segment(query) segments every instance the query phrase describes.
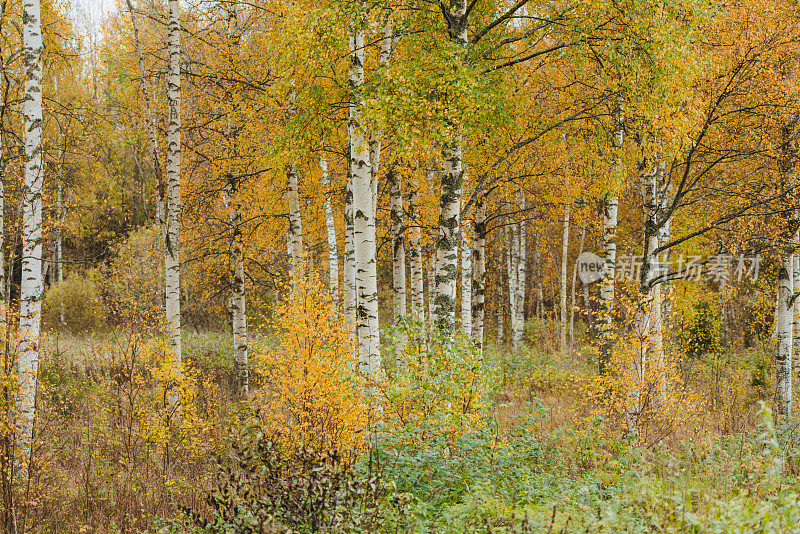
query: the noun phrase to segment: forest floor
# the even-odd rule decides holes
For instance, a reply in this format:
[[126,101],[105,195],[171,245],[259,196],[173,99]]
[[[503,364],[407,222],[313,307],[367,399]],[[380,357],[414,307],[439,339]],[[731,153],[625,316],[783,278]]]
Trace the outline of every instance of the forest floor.
[[[687,396],[668,407],[675,412],[662,418],[641,419],[638,438],[626,436],[616,414],[597,410],[592,351],[584,347],[566,355],[552,349],[552,328],[533,325],[527,334],[540,348],[527,347],[516,356],[490,348],[485,355],[490,400],[480,416],[459,420],[457,437],[430,432],[443,422],[386,432],[390,438],[356,461],[351,474],[353,479],[377,481],[370,504],[351,505],[346,521],[329,510],[297,509],[277,524],[292,524],[296,531],[309,531],[308,513],[327,518],[330,531],[370,532],[800,532],[798,482],[800,439],[796,425],[773,427],[769,409],[772,371],[769,349],[729,350],[684,361],[679,371]],[[34,462],[30,483],[17,483],[17,518],[27,532],[259,532],[252,517],[262,512],[237,508],[235,515],[250,514],[250,519],[221,520],[204,530],[182,515],[188,509],[214,521],[214,507],[209,497],[229,473],[221,460],[239,434],[231,429],[242,422],[244,410],[228,394],[232,373],[228,334],[198,333],[185,335],[184,356],[192,381],[194,404],[178,422],[164,414],[164,367],[158,362],[159,342],[130,334],[48,335],[43,343]]]

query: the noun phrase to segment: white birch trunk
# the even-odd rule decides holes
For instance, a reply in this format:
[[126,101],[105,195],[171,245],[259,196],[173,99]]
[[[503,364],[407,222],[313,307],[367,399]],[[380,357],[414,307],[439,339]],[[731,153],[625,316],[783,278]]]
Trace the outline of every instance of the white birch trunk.
[[335,224],[333,216],[328,166],[324,153],[321,151],[320,158],[321,179],[325,194],[326,230],[328,249],[329,275],[329,289],[334,303],[338,304],[339,300],[339,272],[337,242]]
[[[569,348],[571,353],[573,353],[575,340],[574,324],[576,304],[577,265],[577,261],[573,269],[573,273],[571,291],[571,302],[569,314],[570,314],[570,333]],[[580,246],[579,245],[578,257],[580,257],[584,250],[586,233],[586,227],[584,223],[581,233]]]
[[776,419],[782,422],[791,417],[792,407],[792,354],[793,334],[792,329],[794,304],[793,299],[793,291],[794,283],[792,279],[794,268],[792,251],[786,251],[783,256],[783,261],[779,270],[777,294],[779,304],[776,318],[776,326],[778,350],[776,356],[776,392],[775,396],[776,412]]
[[229,185],[231,204],[229,215],[229,224],[232,232],[230,247],[231,303],[234,361],[234,391],[239,395],[247,395],[249,391],[248,336],[246,314],[246,297],[241,212],[239,204],[239,179],[231,181]]
[[[616,237],[618,210],[618,198],[615,191],[617,185],[613,185],[614,192],[608,194],[604,202],[603,217],[603,244],[604,276],[601,283],[600,296],[600,316],[599,327],[600,341],[599,368],[600,374],[605,374],[609,371],[614,342],[614,333],[612,317],[614,300],[616,253]],[[622,172],[621,152],[624,140],[624,117],[621,98],[615,108],[613,116],[613,145],[615,174],[620,175]]]
[[353,206],[352,174],[349,155],[347,161],[347,179],[345,189],[345,208],[344,213],[345,227],[343,269],[344,299],[345,316],[352,334],[353,346],[357,348],[356,321],[356,288],[355,249],[353,217],[354,212]]
[[349,120],[349,141],[352,178],[354,219],[353,217],[357,304],[356,322],[359,353],[359,367],[364,374],[370,377],[377,377],[380,370],[378,307],[374,208],[375,201],[371,179],[373,175],[370,163],[369,139],[361,118],[361,109],[363,105],[362,87],[364,80],[364,37],[363,22],[359,21],[351,30],[349,82],[351,96]]
[[286,164],[287,193],[288,199],[289,220],[288,231],[288,244],[290,256],[291,280],[293,287],[296,287],[298,280],[303,276],[303,247],[302,224],[300,211],[298,178],[294,168],[294,164]]
[[641,331],[644,336],[645,344],[641,359],[637,364],[636,372],[639,378],[639,387],[636,391],[636,414],[641,410],[641,396],[648,386],[645,381],[648,365],[655,369],[657,378],[655,401],[660,404],[664,402],[666,386],[664,370],[661,291],[656,279],[660,273],[659,255],[655,252],[659,245],[658,219],[660,210],[659,206],[658,191],[663,171],[660,162],[656,161],[650,171],[643,167],[642,182],[644,217],[644,242],[640,284],[640,295],[643,300],[640,305],[640,312]]
[[445,165],[445,172],[442,178],[440,201],[440,210],[436,248],[436,295],[434,305],[435,326],[445,335],[451,336],[455,327],[455,316],[458,263],[458,247],[460,239],[460,211],[461,191],[463,180],[461,141],[457,140],[443,150]]
[[436,270],[433,261],[426,262],[428,267],[427,274],[428,298],[428,313],[427,322],[433,326],[435,319],[434,307],[435,309],[436,287]]
[[410,249],[411,303],[412,319],[416,322],[423,322],[425,318],[424,315],[424,282],[420,224],[418,211],[416,203],[417,187],[416,182],[409,194],[408,204],[409,206],[409,213],[413,226],[410,230]]
[[[800,377],[800,298],[796,298],[793,307],[793,346],[792,365],[794,377]],[[800,295],[800,255],[796,250],[793,254],[793,294]],[[795,233],[795,243],[800,243],[800,233]]]
[[[303,246],[302,223],[300,211],[299,190],[298,178],[294,162],[286,163],[285,171],[286,175],[288,206],[288,225],[287,234],[288,250],[290,257],[290,277],[292,288],[297,287],[297,283],[303,275],[303,263],[304,255]],[[295,107],[295,81],[292,77],[290,81],[290,88],[287,97],[290,116],[294,116],[296,112]]]
[[[524,219],[512,226],[508,226],[509,246],[509,259],[508,263],[509,281],[509,299],[512,334],[512,351],[516,354],[521,348],[523,343],[525,322],[524,317],[524,312],[526,277],[525,261],[526,255],[526,225]],[[517,199],[517,207],[521,213],[525,211],[525,202],[523,194],[519,193]]]
[[486,213],[485,200],[483,194],[479,194],[475,208],[472,267],[472,337],[482,351],[484,344],[484,319],[486,272],[485,244],[486,238]]
[[22,222],[22,268],[20,294],[18,362],[19,380],[18,408],[19,412],[18,439],[18,450],[21,456],[21,471],[26,478],[29,473],[29,466],[35,414],[35,406],[39,358],[41,309],[43,288],[42,271],[42,196],[43,174],[42,147],[42,122],[43,118],[42,101],[42,58],[43,46],[39,0],[23,0],[23,60],[26,75],[24,89],[22,145],[23,149],[24,181],[21,200]]
[[[460,211],[462,187],[464,178],[462,166],[462,137],[458,135],[441,150],[446,167],[442,179],[440,201],[440,211],[436,249],[436,284],[435,319],[437,328],[447,336],[451,336],[455,327],[455,313],[458,260],[458,247],[460,239]],[[468,44],[467,31],[467,18],[469,14],[466,0],[452,0],[447,18],[449,39],[464,53]]]
[[[59,211],[59,223],[56,232],[56,257],[57,283],[61,286],[64,280],[63,265],[63,254],[62,243],[63,229],[65,224],[66,210],[63,204],[63,152],[59,159],[59,177],[57,185],[57,199]],[[61,298],[59,313],[60,323],[65,325],[65,317],[64,302]],[[0,250],[2,250],[2,236],[0,236]],[[0,222],[0,234],[2,231],[2,225]],[[0,204],[0,212],[3,208]],[[0,259],[0,266],[2,263],[2,259]],[[0,197],[2,193],[0,190]]]
[[505,227],[506,248],[507,252],[505,257],[506,263],[508,299],[509,309],[509,320],[511,333],[512,347],[512,351],[514,351],[515,342],[514,335],[517,330],[516,321],[516,312],[517,280],[516,259],[516,246],[517,242],[516,235],[516,224],[510,224]]
[[405,229],[401,178],[391,169],[387,175],[390,182],[390,212],[393,260],[393,303],[395,325],[399,325],[406,318],[406,282],[405,247],[404,237]]
[[[166,224],[164,235],[165,265],[165,303],[168,345],[172,357],[173,371],[176,376],[181,373],[182,354],[181,349],[180,261],[181,191],[181,122],[180,109],[181,91],[180,68],[180,8],[178,0],[169,0],[168,37],[168,103],[169,113],[167,135],[167,150],[166,179],[167,183],[165,216]],[[173,410],[178,409],[178,400],[176,392],[172,390],[169,397],[169,407]]]
[[461,254],[461,324],[463,331],[467,337],[472,337],[472,262],[473,248],[470,242],[466,220],[464,220],[462,225]]
[[[508,280],[508,284],[503,285],[502,275],[500,274],[502,271],[502,264],[499,270],[498,268],[498,299],[496,319],[497,343],[497,348],[504,348],[505,331],[504,333],[505,325],[505,300],[504,289],[510,286],[510,276]],[[501,256],[501,264],[505,261],[505,257]]]
[[[562,353],[566,350],[567,332],[567,293],[568,289],[567,285],[568,275],[568,253],[570,225],[570,206],[569,202],[565,202],[562,222],[563,222],[562,228],[563,232],[562,245],[561,270],[560,297],[560,349]],[[569,176],[567,176],[567,187],[569,187]]]

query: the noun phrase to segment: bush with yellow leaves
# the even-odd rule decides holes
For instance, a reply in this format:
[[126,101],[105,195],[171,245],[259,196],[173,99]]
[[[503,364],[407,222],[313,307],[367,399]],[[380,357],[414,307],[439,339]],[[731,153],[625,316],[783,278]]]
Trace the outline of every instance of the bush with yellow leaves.
[[303,280],[277,305],[272,323],[273,333],[262,346],[254,349],[253,370],[257,377],[265,385],[256,394],[254,401],[258,407],[262,428],[280,445],[289,449],[296,446],[312,448],[319,451],[336,450],[356,455],[365,448],[366,404],[364,385],[355,371],[354,348],[345,319],[335,306],[327,289],[316,281]]

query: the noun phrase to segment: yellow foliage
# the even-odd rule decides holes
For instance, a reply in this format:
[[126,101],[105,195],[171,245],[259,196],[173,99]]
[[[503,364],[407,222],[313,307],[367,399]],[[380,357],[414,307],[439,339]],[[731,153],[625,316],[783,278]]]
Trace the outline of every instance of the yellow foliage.
[[356,373],[354,363],[354,349],[344,317],[337,310],[328,292],[317,282],[303,280],[277,305],[273,322],[275,338],[254,351],[253,370],[265,385],[257,392],[255,400],[259,408],[263,426],[284,447],[309,446],[319,450],[336,450],[355,454],[365,447],[364,431],[367,423],[367,414],[363,383]]

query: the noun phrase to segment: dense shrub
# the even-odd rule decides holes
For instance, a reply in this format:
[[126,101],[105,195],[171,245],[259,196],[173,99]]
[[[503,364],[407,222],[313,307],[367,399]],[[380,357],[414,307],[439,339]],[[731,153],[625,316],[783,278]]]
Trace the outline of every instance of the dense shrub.
[[[51,286],[45,295],[42,311],[43,327],[53,329],[66,329],[74,333],[92,332],[102,329],[106,323],[106,310],[98,289],[97,278],[98,274],[95,270],[84,273],[73,273],[61,283]],[[63,312],[63,324],[61,319]]]

